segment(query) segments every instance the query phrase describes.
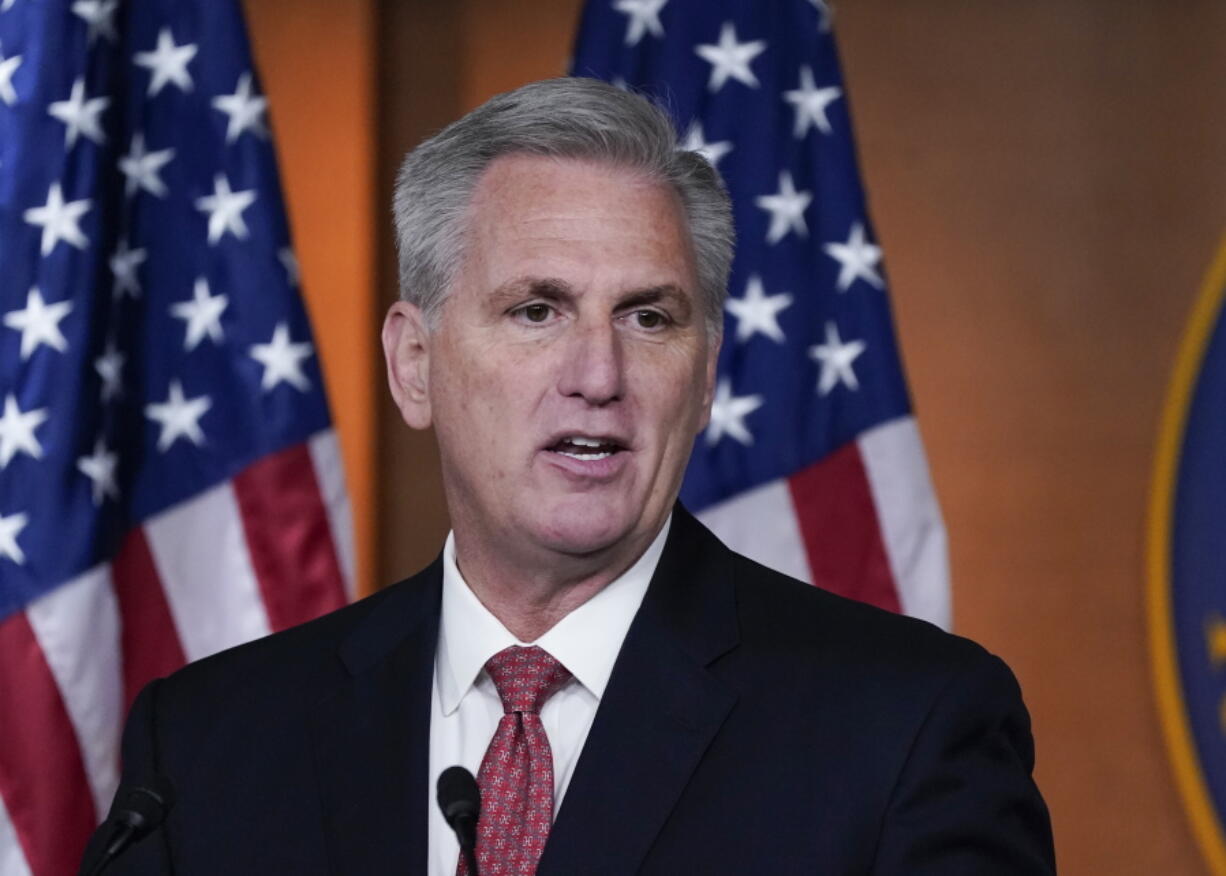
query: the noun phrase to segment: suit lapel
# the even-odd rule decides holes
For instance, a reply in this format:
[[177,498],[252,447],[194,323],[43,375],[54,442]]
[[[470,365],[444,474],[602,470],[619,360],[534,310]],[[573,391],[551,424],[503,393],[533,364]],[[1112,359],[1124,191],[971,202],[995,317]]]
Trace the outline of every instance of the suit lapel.
[[737,639],[734,596],[726,565],[718,560],[727,550],[678,505],[675,509],[668,542],[643,603],[627,635],[537,871],[540,876],[574,874],[629,874],[637,871],[703,755],[736,701],[735,693],[707,670],[709,663],[735,646]]
[[378,876],[382,874],[425,873],[427,858],[427,801],[430,702],[441,589],[441,564],[437,562],[416,577],[393,588],[382,605],[371,611],[339,649],[349,677],[318,705],[312,726],[327,848],[332,872]]

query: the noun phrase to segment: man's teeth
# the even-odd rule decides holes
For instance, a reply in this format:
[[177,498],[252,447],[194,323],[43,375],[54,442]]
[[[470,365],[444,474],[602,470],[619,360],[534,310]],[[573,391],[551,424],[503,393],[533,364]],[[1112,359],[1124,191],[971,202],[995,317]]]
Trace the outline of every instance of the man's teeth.
[[568,452],[563,450],[558,450],[559,454],[578,460],[589,461],[605,459],[613,455],[611,452],[585,453],[581,454]]
[[580,436],[573,436],[560,440],[554,449],[556,453],[575,459],[587,461],[600,460],[610,457],[619,449],[616,445],[599,439]]

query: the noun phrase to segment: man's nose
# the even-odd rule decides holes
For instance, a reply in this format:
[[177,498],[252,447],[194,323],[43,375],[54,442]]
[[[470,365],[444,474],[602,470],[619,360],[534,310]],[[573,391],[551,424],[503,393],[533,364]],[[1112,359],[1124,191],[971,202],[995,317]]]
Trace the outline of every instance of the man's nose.
[[567,340],[558,378],[558,389],[564,396],[581,398],[591,405],[602,406],[621,398],[624,391],[624,356],[621,341],[615,326],[606,321],[577,325]]

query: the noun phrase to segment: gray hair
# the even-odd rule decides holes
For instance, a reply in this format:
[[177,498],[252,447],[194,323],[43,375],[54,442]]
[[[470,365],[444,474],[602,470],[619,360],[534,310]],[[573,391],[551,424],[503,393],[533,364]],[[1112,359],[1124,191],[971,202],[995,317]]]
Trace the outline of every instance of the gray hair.
[[681,200],[692,239],[704,314],[711,334],[722,332],[723,310],[734,241],[730,200],[718,172],[698,153],[677,148],[676,132],[667,113],[643,97],[590,78],[561,78],[534,82],[495,97],[419,145],[405,157],[395,185],[393,209],[398,238],[400,298],[420,306],[429,327],[436,326],[447,293],[463,260],[469,205],[480,176],[497,157],[514,153],[592,160],[635,171],[672,188]]

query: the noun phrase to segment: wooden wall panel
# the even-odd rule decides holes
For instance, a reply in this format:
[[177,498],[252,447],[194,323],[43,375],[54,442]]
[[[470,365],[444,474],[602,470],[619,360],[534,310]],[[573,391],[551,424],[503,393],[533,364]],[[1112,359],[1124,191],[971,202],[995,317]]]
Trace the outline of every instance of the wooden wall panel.
[[[519,3],[508,0],[471,0],[453,3],[387,1],[383,6],[380,87],[380,151],[379,184],[380,220],[390,202],[396,168],[409,148],[492,95],[531,80],[564,74],[580,5],[579,1]],[[386,391],[381,391],[379,471],[383,474],[379,503],[380,534],[378,562],[382,582],[394,581],[424,566],[437,555],[448,528],[433,432],[414,432],[402,423]],[[380,310],[396,296],[396,265],[390,222],[380,225]]]
[[[402,157],[411,147],[460,115],[464,64],[468,52],[462,28],[462,3],[387,0],[382,6],[380,22],[381,38],[379,55],[378,236],[379,243],[378,300],[379,320],[397,294],[397,273],[390,208],[395,175]],[[381,475],[378,499],[379,530],[378,563],[380,583],[390,583],[419,569],[435,558],[449,529],[433,432],[414,432],[402,422],[387,390],[382,361],[379,370],[379,434],[378,469]]]

